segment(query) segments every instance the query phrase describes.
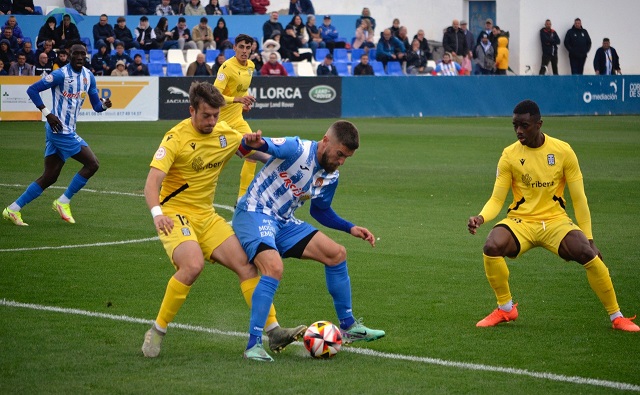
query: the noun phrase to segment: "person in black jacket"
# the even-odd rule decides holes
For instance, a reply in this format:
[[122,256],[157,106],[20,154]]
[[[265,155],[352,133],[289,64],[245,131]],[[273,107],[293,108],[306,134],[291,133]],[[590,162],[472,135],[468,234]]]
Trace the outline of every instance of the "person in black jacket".
[[443,36],[443,47],[445,52],[449,52],[453,55],[467,56],[465,55],[470,51],[467,47],[466,40],[464,32],[460,28],[460,23],[458,20],[454,19],[451,26],[447,28]]
[[619,57],[615,48],[611,47],[609,38],[604,38],[602,47],[597,49],[594,59],[593,64],[596,75],[606,75],[621,74],[619,59]]
[[109,52],[113,49],[115,49],[115,44],[116,40],[115,33],[113,28],[108,22],[108,16],[105,14],[101,14],[99,20],[99,22],[94,25],[92,30],[93,32],[94,45],[97,49],[101,41],[106,47]]
[[115,35],[116,41],[122,42],[124,45],[126,50],[133,48],[140,49],[140,43],[137,41],[132,32],[126,25],[126,19],[123,15],[117,18],[117,22],[113,30]]
[[110,64],[110,54],[105,44],[101,42],[98,46],[98,53],[94,54],[91,60],[90,71],[95,75],[101,76],[104,75],[110,75],[111,71]]
[[539,75],[545,75],[548,65],[550,61],[554,75],[558,75],[558,46],[561,42],[559,37],[555,30],[551,29],[551,22],[548,18],[545,22],[545,27],[540,30],[540,37],[542,48],[542,56],[541,67],[539,71]]
[[374,72],[372,67],[369,63],[369,57],[367,53],[363,53],[365,54],[362,54],[360,59],[360,63],[355,66],[353,71],[353,75],[355,76],[370,75],[374,76]]
[[79,31],[76,25],[71,21],[71,17],[67,14],[64,14],[63,18],[60,24],[56,29],[56,33],[60,40],[56,45],[58,47],[63,46],[67,46],[67,43],[75,42],[80,41],[80,36]]
[[287,25],[285,32],[281,37],[280,42],[281,46],[279,51],[282,59],[287,59],[291,62],[297,62],[307,60],[305,61],[312,62],[312,53],[299,53],[297,50],[303,46],[300,40],[296,35],[294,27],[291,25]]
[[322,63],[319,64],[317,68],[317,76],[338,76],[337,70],[333,62],[333,54],[328,53]]
[[564,44],[569,53],[569,57],[571,69],[571,73],[575,75],[582,75],[584,70],[584,65],[592,44],[590,37],[586,29],[582,28],[580,17],[574,20],[574,26],[567,31],[564,41]]

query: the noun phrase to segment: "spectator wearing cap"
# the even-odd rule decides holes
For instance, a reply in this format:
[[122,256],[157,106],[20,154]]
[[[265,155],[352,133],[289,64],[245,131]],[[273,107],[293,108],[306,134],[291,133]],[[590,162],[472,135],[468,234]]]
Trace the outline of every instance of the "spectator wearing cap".
[[216,49],[216,43],[214,40],[213,32],[211,28],[208,24],[208,20],[207,17],[201,17],[199,24],[192,29],[193,41],[197,44],[198,49],[202,51],[208,49]]
[[312,54],[308,52],[306,53],[302,53],[298,52],[302,45],[301,41],[296,35],[294,27],[292,25],[288,25],[285,29],[285,34],[281,36],[280,41],[281,46],[279,52],[282,59],[287,59],[291,62],[296,62],[305,61],[312,62]]
[[316,14],[315,13],[314,7],[311,0],[290,0],[289,15],[297,15],[301,14],[310,15]]
[[229,0],[229,9],[231,14],[236,15],[253,15],[253,9],[250,0]]
[[485,26],[483,30],[479,33],[477,38],[476,41],[476,45],[480,43],[482,38],[482,33],[486,33],[487,36],[489,40],[489,42],[493,42],[493,35],[492,31],[493,27],[493,21],[490,17],[485,20]]
[[279,16],[278,12],[272,11],[270,14],[270,18],[264,23],[262,28],[263,32],[263,42],[267,40],[272,38],[272,34],[274,31],[283,32],[284,28],[278,20]]
[[554,75],[558,75],[558,46],[561,43],[558,35],[552,27],[551,21],[547,19],[544,26],[540,31],[540,37],[542,49],[542,54],[541,67],[539,71],[539,75],[542,75],[546,74],[548,64],[551,62],[552,70]]
[[[135,39],[133,34],[131,30],[126,26],[126,19],[123,15],[117,18],[117,22],[113,30],[117,41],[122,42],[126,51],[132,48],[140,49],[141,47],[139,42]],[[144,16],[139,19],[142,21],[142,18],[147,18]]]
[[139,44],[139,48],[143,49],[146,51],[153,49],[157,49],[158,47],[154,30],[150,26],[147,16],[141,16],[139,25],[135,29],[135,41]]
[[131,63],[132,59],[125,53],[124,43],[118,41],[116,44],[116,52],[110,56],[110,69],[114,70],[118,61],[125,61],[125,66]]
[[188,2],[187,0],[184,10],[184,15],[191,15],[202,16],[206,15],[206,11],[202,5],[200,0],[189,0]]
[[317,70],[317,76],[338,76],[337,70],[333,62],[333,55],[330,53],[325,56],[322,62],[318,65]]
[[338,41],[339,35],[338,31],[331,23],[331,15],[325,15],[323,20],[323,24],[319,27],[320,33],[325,44],[328,49],[332,54],[334,48],[345,48],[345,42]]
[[99,16],[99,22],[93,26],[93,38],[94,46],[97,47],[102,42],[107,48],[109,52],[113,49],[115,49],[115,44],[116,38],[114,29],[108,22],[108,17],[105,13]]
[[150,76],[147,65],[142,63],[142,57],[139,53],[134,56],[133,62],[127,67],[127,69],[129,76]]
[[455,19],[452,22],[452,26],[448,27],[445,31],[442,42],[444,51],[452,54],[450,55],[461,55],[463,56],[468,53],[465,35],[460,26],[459,20]]
[[118,60],[115,65],[115,69],[111,72],[110,76],[127,76],[129,75],[128,71],[126,67],[125,61],[121,60]]
[[178,20],[177,24],[171,31],[173,34],[172,39],[178,41],[180,49],[197,49],[197,45],[192,39],[191,33],[189,29],[186,25],[186,19],[181,16]]
[[279,62],[277,53],[271,52],[269,55],[268,61],[264,64],[260,71],[260,75],[265,76],[288,76],[286,69]]
[[495,51],[489,40],[489,35],[483,31],[480,35],[480,43],[476,45],[473,56],[475,65],[475,74],[484,75],[489,75],[493,74],[495,67]]
[[473,49],[475,45],[475,38],[473,34],[468,29],[468,25],[467,21],[463,19],[463,20],[460,21],[460,27],[464,34],[468,51],[468,55],[471,56],[472,54]]

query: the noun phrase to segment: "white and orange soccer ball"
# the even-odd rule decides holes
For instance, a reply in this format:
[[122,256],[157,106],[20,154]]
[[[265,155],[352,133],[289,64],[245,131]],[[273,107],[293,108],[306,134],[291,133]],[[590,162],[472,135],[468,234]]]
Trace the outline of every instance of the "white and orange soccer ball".
[[312,357],[317,358],[330,358],[334,356],[340,351],[342,343],[342,337],[339,328],[330,322],[328,321],[319,321],[310,325],[306,331],[303,338],[304,344]]

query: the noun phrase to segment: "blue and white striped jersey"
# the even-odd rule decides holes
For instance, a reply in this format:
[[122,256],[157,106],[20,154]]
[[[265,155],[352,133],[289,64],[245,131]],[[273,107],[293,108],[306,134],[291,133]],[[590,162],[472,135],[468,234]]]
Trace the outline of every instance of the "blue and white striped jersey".
[[298,137],[288,137],[286,138],[264,138],[268,146],[267,152],[273,156],[263,167],[251,184],[246,194],[238,204],[239,208],[247,211],[262,213],[273,216],[280,220],[295,220],[294,213],[296,209],[303,205],[305,201],[314,199],[313,205],[322,209],[329,208],[338,184],[339,171],[328,173],[320,165],[317,159],[317,141],[302,140]]

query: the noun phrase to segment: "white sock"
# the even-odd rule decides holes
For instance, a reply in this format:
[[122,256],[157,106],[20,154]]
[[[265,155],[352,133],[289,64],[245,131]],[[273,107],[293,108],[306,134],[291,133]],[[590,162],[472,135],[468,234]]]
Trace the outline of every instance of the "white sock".
[[15,202],[12,203],[12,204],[8,206],[9,209],[15,211],[20,211],[21,207]]
[[272,323],[272,324],[264,328],[266,333],[267,332],[268,332],[280,326],[279,325],[276,321],[276,323]]
[[166,334],[167,330],[168,329],[162,328],[155,322],[154,321],[154,326],[157,331],[161,333]]
[[58,202],[62,204],[69,204],[70,200],[71,199],[67,198],[63,193],[58,199]]
[[623,317],[622,313],[619,311],[610,315],[610,320],[612,321],[619,317]]
[[513,301],[511,300],[505,304],[501,305],[499,305],[500,310],[502,310],[506,312],[510,312],[512,310],[513,306]]

